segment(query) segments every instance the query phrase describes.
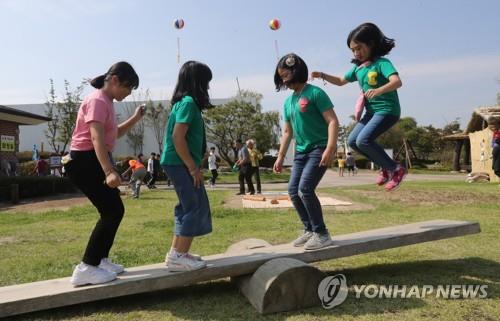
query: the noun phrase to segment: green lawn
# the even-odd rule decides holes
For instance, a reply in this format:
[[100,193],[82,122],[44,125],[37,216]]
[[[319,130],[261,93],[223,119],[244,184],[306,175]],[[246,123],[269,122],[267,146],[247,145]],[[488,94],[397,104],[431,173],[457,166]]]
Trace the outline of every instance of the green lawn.
[[[460,182],[408,182],[394,193],[386,193],[372,186],[326,189],[320,191],[365,204],[372,205],[373,209],[348,212],[337,212],[333,209],[324,210],[327,225],[333,234],[341,234],[400,224],[436,219],[474,220],[481,223],[482,233],[474,235],[323,262],[315,265],[330,274],[344,273],[352,290],[346,302],[330,311],[320,307],[261,317],[227,279],[176,289],[85,304],[15,317],[15,320],[231,320],[497,320],[500,315],[500,217],[500,187],[496,184],[467,184]],[[0,286],[70,276],[74,264],[78,263],[97,215],[90,205],[66,211],[54,211],[41,214],[0,214]],[[139,200],[125,199],[126,215],[118,233],[112,253],[113,259],[128,266],[136,266],[161,262],[170,244],[172,233],[172,209],[176,202],[175,193],[155,190],[144,192]],[[213,215],[214,233],[198,239],[193,243],[193,252],[205,255],[223,252],[232,243],[247,238],[262,238],[274,244],[288,242],[296,236],[301,227],[294,211],[229,209],[222,207],[225,198],[235,191],[211,191],[209,193]],[[488,284],[488,298],[452,300],[430,297],[423,299],[355,299],[353,284],[360,285],[427,285]]]

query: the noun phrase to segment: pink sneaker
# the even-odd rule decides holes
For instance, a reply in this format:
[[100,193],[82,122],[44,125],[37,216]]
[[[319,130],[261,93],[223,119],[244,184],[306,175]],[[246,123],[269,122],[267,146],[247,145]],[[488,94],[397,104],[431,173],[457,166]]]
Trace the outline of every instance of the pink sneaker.
[[392,175],[392,179],[384,186],[387,192],[388,191],[392,191],[399,187],[401,183],[405,177],[407,173],[407,171],[405,167],[400,165],[398,165],[396,169],[394,171]]
[[376,184],[380,186],[384,185],[385,183],[389,181],[390,177],[390,171],[388,171],[384,169],[382,169],[379,173],[379,175],[376,180]]

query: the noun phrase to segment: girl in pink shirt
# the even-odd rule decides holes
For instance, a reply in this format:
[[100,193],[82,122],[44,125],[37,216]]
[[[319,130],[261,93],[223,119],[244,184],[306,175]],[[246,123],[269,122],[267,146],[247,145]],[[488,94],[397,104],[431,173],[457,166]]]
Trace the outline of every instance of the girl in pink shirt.
[[139,84],[139,78],[131,65],[126,62],[117,62],[105,74],[95,78],[91,81],[91,85],[97,89],[83,100],[78,113],[75,127],[72,138],[70,155],[63,160],[66,172],[71,181],[84,193],[98,210],[100,217],[91,235],[81,263],[75,267],[71,280],[72,284],[76,286],[88,284],[96,284],[108,282],[115,279],[118,274],[124,271],[123,266],[111,262],[108,257],[118,228],[124,214],[124,208],[118,187],[121,183],[121,179],[113,164],[111,153],[115,145],[116,139],[124,135],[144,115],[144,106],[137,107],[133,116],[122,123],[117,124],[113,103],[114,99],[121,101],[130,94],[132,90],[137,88]]

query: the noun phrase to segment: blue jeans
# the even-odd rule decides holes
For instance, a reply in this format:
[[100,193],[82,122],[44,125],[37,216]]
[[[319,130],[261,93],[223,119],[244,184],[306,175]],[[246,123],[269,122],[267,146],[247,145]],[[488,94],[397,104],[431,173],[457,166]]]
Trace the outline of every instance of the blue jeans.
[[306,231],[312,231],[318,233],[323,233],[327,231],[324,223],[321,205],[319,200],[315,193],[316,188],[328,168],[324,166],[318,166],[325,148],[317,148],[307,153],[302,153],[296,152],[292,172],[289,183],[288,190],[291,200],[303,224]]
[[375,142],[376,138],[378,137],[389,129],[399,120],[399,116],[365,113],[361,120],[355,125],[348,138],[348,143],[351,148],[362,154],[379,166],[383,169],[392,171],[396,169],[397,163],[389,157],[382,147]]
[[173,183],[179,202],[175,207],[174,211],[175,219],[175,226],[174,233],[178,236],[190,237],[201,236],[210,233],[212,229],[211,215],[209,201],[203,184],[198,188],[194,187],[194,181],[187,168],[182,165],[168,165],[163,167],[169,178]]

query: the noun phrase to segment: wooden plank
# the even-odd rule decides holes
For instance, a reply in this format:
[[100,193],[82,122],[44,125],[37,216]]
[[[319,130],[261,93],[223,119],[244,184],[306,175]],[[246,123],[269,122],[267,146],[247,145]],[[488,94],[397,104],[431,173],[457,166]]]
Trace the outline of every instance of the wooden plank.
[[4,287],[0,288],[0,317],[15,315],[30,312],[111,298],[184,286],[204,281],[250,274],[254,272],[265,262],[278,257],[288,257],[297,259],[307,263],[355,255],[414,244],[472,234],[480,232],[480,226],[477,222],[434,220],[353,233],[334,237],[334,246],[314,251],[306,251],[301,247],[294,247],[290,244],[284,244],[268,247],[252,249],[235,254],[220,254],[203,257],[207,261],[208,267],[202,270],[187,272],[168,272],[163,263],[130,268],[116,280],[106,284],[73,288],[68,278],[63,278]]

